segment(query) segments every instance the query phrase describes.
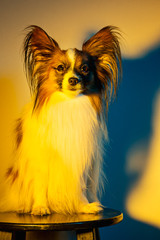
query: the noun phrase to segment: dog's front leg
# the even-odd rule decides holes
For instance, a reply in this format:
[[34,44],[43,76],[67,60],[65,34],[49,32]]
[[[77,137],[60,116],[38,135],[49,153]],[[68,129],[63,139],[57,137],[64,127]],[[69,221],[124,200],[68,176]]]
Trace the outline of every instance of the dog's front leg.
[[36,215],[45,215],[50,214],[50,210],[48,206],[47,197],[47,193],[48,179],[47,174],[45,174],[42,170],[41,172],[40,170],[36,172],[33,182],[34,186],[33,195],[33,204],[31,214]]

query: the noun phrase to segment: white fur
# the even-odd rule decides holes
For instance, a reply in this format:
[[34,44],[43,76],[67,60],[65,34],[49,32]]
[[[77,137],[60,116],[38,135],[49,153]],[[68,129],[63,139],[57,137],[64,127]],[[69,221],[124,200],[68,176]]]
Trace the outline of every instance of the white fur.
[[[71,213],[80,212],[88,212],[93,213],[101,210],[101,206],[97,198],[97,190],[99,187],[99,176],[101,176],[101,169],[103,150],[103,139],[107,134],[105,123],[102,116],[98,117],[87,96],[82,95],[72,98],[61,92],[55,92],[48,102],[44,105],[39,113],[32,113],[33,103],[30,103],[26,108],[23,114],[23,139],[14,160],[14,171],[18,170],[19,174],[17,178],[8,190],[7,195],[1,203],[0,210],[7,211],[31,212],[34,214],[47,214],[51,212]],[[93,202],[89,203],[88,199]]]
[[67,50],[67,55],[71,63],[72,63],[71,66],[72,70],[74,68],[76,56],[75,54],[75,50],[71,48]]
[[73,77],[78,78],[80,77],[78,76],[77,76],[74,70],[75,63],[76,57],[75,50],[70,48],[70,49],[67,50],[67,53],[66,53],[71,65],[67,72],[64,76],[63,82],[62,84],[62,88],[64,93],[71,97],[74,97],[81,93],[82,89],[81,90],[81,85],[80,83],[76,84],[76,91],[70,91],[69,88],[69,81],[68,83],[69,78]]

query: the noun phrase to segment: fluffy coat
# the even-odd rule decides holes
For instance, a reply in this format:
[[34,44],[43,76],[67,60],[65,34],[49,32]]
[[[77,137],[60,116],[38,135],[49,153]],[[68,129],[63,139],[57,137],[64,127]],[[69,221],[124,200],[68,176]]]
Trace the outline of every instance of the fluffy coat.
[[31,26],[25,40],[24,48],[26,69],[32,96],[31,102],[25,107],[22,115],[17,121],[15,129],[15,141],[14,160],[12,166],[9,167],[5,175],[5,192],[0,204],[0,211],[14,211],[24,213],[30,213],[36,215],[43,215],[55,212],[68,214],[79,213],[95,213],[101,211],[102,207],[97,197],[97,193],[102,183],[104,141],[108,139],[106,123],[106,115],[109,101],[112,94],[116,93],[118,82],[118,68],[121,68],[121,61],[119,44],[116,32],[117,30],[112,27],[106,27],[100,31],[83,44],[82,52],[76,49],[61,50],[56,42],[42,29],[36,26]]

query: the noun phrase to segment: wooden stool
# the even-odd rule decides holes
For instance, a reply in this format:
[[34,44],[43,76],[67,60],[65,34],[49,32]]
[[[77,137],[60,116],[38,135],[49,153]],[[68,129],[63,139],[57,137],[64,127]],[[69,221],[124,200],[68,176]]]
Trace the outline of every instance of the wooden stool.
[[26,231],[76,231],[77,240],[100,240],[98,228],[108,226],[119,223],[123,220],[123,214],[119,211],[113,209],[105,208],[104,211],[98,214],[87,214],[69,215],[55,214],[44,216],[35,216],[27,214],[7,213],[0,213],[0,230],[7,232],[12,232],[12,240],[26,240]]

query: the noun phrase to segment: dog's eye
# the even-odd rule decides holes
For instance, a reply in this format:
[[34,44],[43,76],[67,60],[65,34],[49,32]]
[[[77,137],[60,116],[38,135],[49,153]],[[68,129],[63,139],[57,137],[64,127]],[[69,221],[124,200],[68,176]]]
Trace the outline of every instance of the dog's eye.
[[58,72],[63,72],[65,70],[65,66],[63,64],[59,64],[61,65],[57,65],[59,66],[56,68]]
[[81,72],[85,74],[88,74],[89,72],[89,66],[86,64],[85,64],[81,66]]

